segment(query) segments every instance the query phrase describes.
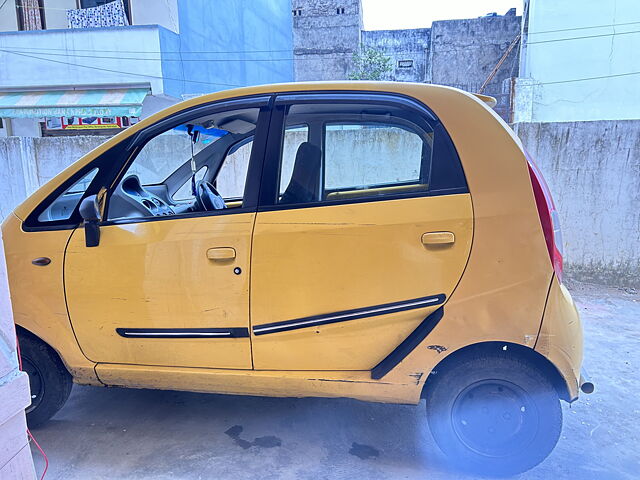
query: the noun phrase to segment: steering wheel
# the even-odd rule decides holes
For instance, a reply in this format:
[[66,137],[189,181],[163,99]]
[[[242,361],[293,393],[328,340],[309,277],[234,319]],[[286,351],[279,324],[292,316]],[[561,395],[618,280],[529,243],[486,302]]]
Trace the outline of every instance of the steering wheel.
[[226,208],[226,205],[222,197],[211,183],[203,179],[198,181],[196,184],[196,202],[198,210],[207,211],[220,210]]

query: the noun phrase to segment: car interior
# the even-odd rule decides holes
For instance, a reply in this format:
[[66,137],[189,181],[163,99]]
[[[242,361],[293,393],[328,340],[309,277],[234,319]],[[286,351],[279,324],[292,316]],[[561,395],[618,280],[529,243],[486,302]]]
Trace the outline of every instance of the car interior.
[[[186,158],[180,158],[181,164],[171,172],[164,180],[156,183],[147,183],[137,174],[129,172],[135,169],[136,161],[113,192],[109,201],[108,214],[109,219],[117,219],[156,216],[168,216],[241,207],[243,197],[223,198],[216,188],[216,180],[226,160],[241,147],[252,141],[255,132],[259,110],[255,108],[236,111],[217,113],[187,124],[176,127],[167,135],[188,135],[192,153]],[[177,193],[186,187],[184,198],[177,198]],[[154,138],[140,150],[142,151],[151,144]]]

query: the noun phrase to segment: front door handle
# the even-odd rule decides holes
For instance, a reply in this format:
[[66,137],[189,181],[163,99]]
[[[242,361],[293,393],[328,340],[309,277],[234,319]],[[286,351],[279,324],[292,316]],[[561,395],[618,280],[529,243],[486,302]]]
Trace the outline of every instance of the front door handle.
[[207,259],[214,261],[225,261],[232,260],[236,258],[236,252],[234,248],[230,247],[218,247],[216,248],[211,248],[207,250]]
[[39,257],[33,260],[32,259],[32,264],[38,266],[46,266],[50,264],[51,263],[51,259],[47,257]]
[[424,233],[421,239],[422,243],[426,246],[437,245],[450,245],[455,243],[455,237],[454,232],[442,231],[440,232],[432,232]]

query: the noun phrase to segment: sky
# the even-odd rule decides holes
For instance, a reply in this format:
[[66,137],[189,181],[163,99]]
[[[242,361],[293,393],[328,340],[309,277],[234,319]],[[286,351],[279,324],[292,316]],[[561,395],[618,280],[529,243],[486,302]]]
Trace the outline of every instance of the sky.
[[495,12],[503,16],[511,7],[516,7],[518,16],[522,13],[523,0],[362,0],[364,28],[368,30],[417,28],[430,27],[433,20],[441,20],[479,17],[491,12]]

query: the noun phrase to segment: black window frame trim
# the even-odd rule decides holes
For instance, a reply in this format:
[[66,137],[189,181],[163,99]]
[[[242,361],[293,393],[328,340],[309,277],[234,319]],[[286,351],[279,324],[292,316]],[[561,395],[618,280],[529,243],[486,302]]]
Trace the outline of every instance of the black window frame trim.
[[[468,182],[458,151],[449,133],[442,122],[429,107],[414,97],[400,93],[394,92],[363,90],[315,90],[299,92],[295,91],[275,93],[269,130],[269,137],[265,152],[259,201],[257,212],[263,212],[307,208],[319,208],[340,205],[388,201],[411,198],[464,194],[469,194]],[[404,106],[412,109],[423,115],[426,122],[432,127],[435,135],[439,130],[446,135],[445,140],[454,153],[462,175],[463,186],[448,188],[438,188],[424,192],[413,192],[329,201],[325,200],[306,203],[280,205],[275,203],[275,199],[279,192],[278,175],[281,159],[281,153],[287,110],[290,105],[297,104],[330,103],[359,103],[368,102],[381,105]]]
[[[256,129],[255,137],[262,133],[264,142],[260,145],[261,155],[256,155],[256,169],[261,173],[257,175],[251,171],[253,165],[250,160],[249,170],[245,186],[245,197],[249,192],[251,206],[229,209],[231,213],[255,212],[258,204],[258,196],[261,186],[259,181],[264,165],[265,149],[269,134],[275,93],[270,92],[261,94],[243,96],[218,100],[184,109],[146,127],[114,145],[81,168],[60,184],[35,207],[26,217],[22,223],[22,230],[26,232],[72,230],[79,228],[83,221],[78,217],[80,204],[88,196],[97,194],[102,187],[106,187],[108,191],[104,211],[108,211],[110,197],[115,187],[122,178],[137,154],[139,147],[155,136],[188,120],[227,109],[246,108],[258,108],[266,110],[266,120],[261,127]],[[70,187],[94,168],[98,168],[98,172],[81,197],[68,219],[42,222],[38,220],[39,215],[54,201]],[[227,214],[224,210],[218,211],[196,212],[171,216],[151,217],[141,217],[101,222],[99,225],[124,224],[187,218],[214,215]],[[127,158],[116,162],[111,159],[115,156]],[[250,179],[253,179],[254,191],[249,191]]]

